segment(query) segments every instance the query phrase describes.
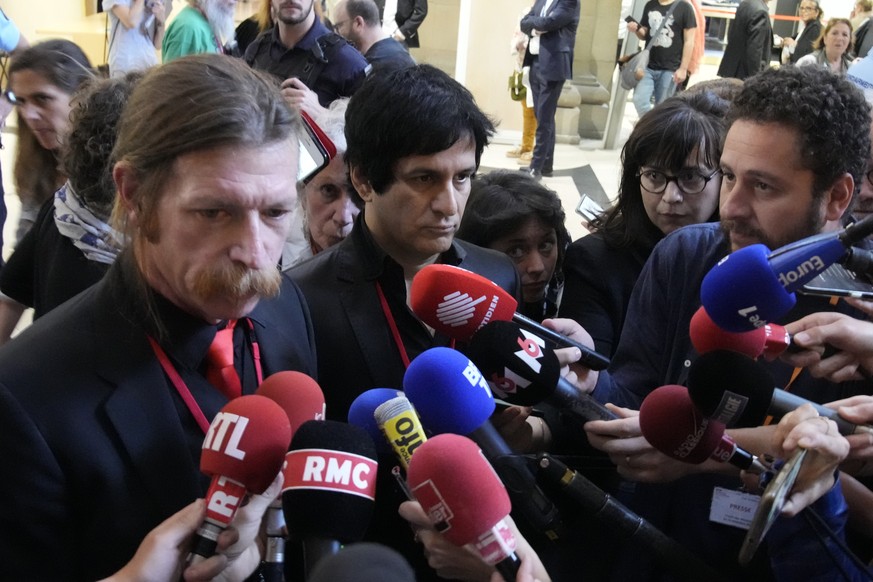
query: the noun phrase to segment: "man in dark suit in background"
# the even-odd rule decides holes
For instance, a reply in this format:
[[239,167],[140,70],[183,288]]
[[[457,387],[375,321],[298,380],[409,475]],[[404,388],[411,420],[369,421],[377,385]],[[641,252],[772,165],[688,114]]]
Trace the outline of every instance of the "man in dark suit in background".
[[718,70],[718,76],[723,77],[731,77],[743,80],[759,72],[768,66],[771,58],[772,46],[772,29],[767,4],[762,0],[743,0],[738,6],[735,19],[730,28],[728,38],[728,43]]
[[565,80],[571,78],[576,33],[580,11],[579,0],[537,0],[532,9],[521,21],[521,30],[531,38],[524,59],[524,66],[530,66],[530,81],[534,97],[534,110],[537,121],[535,145],[530,165],[525,170],[538,179],[552,174],[555,142],[556,137],[555,118],[558,100]]
[[384,30],[389,36],[411,48],[420,48],[418,29],[428,14],[428,0],[376,0]]
[[[39,320],[0,351],[0,457],[5,468],[0,484],[0,527],[5,535],[0,550],[4,578],[16,580],[97,580],[114,573],[131,558],[144,536],[164,519],[206,493],[209,481],[199,470],[200,449],[210,421],[235,393],[253,393],[265,374],[291,369],[315,374],[313,335],[307,310],[298,289],[276,270],[295,202],[298,151],[297,122],[272,81],[248,68],[243,61],[218,55],[200,55],[174,61],[150,72],[134,91],[120,123],[113,174],[118,191],[115,215],[129,243],[102,281]],[[206,379],[210,366],[207,356],[219,329],[231,321],[236,387],[222,387]]]

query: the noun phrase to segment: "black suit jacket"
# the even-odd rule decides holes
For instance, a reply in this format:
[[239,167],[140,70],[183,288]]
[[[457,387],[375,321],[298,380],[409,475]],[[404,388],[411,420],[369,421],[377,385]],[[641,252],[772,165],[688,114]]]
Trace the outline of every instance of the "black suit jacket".
[[768,9],[762,0],[743,0],[738,6],[735,19],[729,30],[728,43],[717,73],[722,77],[732,77],[740,79],[744,79],[759,72],[768,66],[772,51],[772,31]]
[[[349,406],[358,395],[369,389],[378,387],[401,388],[405,369],[381,308],[375,285],[379,273],[374,271],[363,240],[362,221],[358,219],[349,237],[336,246],[291,269],[288,274],[299,285],[311,310],[319,361],[319,382],[325,394],[328,418],[346,421]],[[516,268],[505,254],[476,246],[456,239],[452,245],[460,260],[458,266],[486,277],[518,298],[520,287]],[[448,344],[448,339],[437,334],[434,345]]]
[[[539,53],[537,65],[540,76],[547,81],[560,81],[572,78],[572,66],[577,29],[580,12],[580,0],[554,0],[545,16],[539,16],[547,0],[537,0],[531,10],[521,21],[521,30],[530,37],[534,29],[541,31]],[[529,42],[524,65],[531,65],[532,57],[529,51]]]
[[[191,422],[176,408],[173,393],[140,325],[120,308],[117,268],[112,268],[105,279],[44,317],[0,350],[0,459],[5,467],[0,484],[0,531],[4,531],[0,552],[4,578],[18,580],[95,580],[112,574],[132,557],[139,543],[153,527],[197,497],[203,495],[198,459],[192,458],[183,422]],[[286,278],[279,298],[258,305],[251,318],[267,325],[255,325],[265,375],[288,368],[315,375],[315,355],[311,324],[306,306],[296,287]]]
[[[397,8],[395,16],[395,22],[399,28],[400,32],[405,36],[407,45],[412,48],[420,48],[420,42],[418,29],[427,15],[428,11],[428,0],[397,0]],[[379,10],[380,20],[383,19],[385,0],[375,0]]]
[[804,56],[813,52],[813,43],[820,36],[822,29],[821,21],[815,20],[808,24],[800,34],[795,37],[796,42],[795,51],[790,55],[789,63],[796,64],[798,60]]

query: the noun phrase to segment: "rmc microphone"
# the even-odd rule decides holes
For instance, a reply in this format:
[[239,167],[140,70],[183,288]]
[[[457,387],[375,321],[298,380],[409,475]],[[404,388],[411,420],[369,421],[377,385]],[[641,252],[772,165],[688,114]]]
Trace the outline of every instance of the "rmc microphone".
[[476,444],[465,437],[452,434],[442,434],[434,437],[422,445],[411,459],[408,474],[408,481],[413,494],[437,530],[450,542],[458,546],[472,545],[483,561],[497,568],[506,581],[514,582],[521,562],[515,552],[516,540],[506,519],[511,509],[510,499],[501,481]]
[[200,471],[213,478],[206,496],[206,516],[204,522],[196,532],[194,546],[188,557],[189,564],[214,555],[218,536],[230,523],[247,492],[259,494],[264,492],[279,473],[291,436],[290,424],[287,416],[280,406],[268,398],[257,395],[246,395],[231,400],[220,410],[211,423],[202,445]]
[[516,312],[518,303],[511,295],[494,283],[479,275],[455,266],[438,264],[425,266],[413,278],[410,293],[410,305],[415,314],[434,329],[445,335],[463,341],[469,341],[475,332],[490,321],[515,321],[558,345],[578,348],[582,354],[580,363],[593,370],[601,370],[608,367],[609,359],[590,348],[556,332]]
[[513,498],[516,510],[537,531],[543,532],[550,540],[559,537],[560,517],[555,506],[538,487],[525,459],[515,454],[488,419],[495,410],[495,403],[487,382],[474,364],[460,352],[445,347],[436,347],[423,352],[411,362],[404,377],[404,393],[414,405],[424,425],[433,433],[449,433],[467,436],[477,442],[494,466]]
[[[292,435],[305,422],[312,420],[324,420],[326,411],[323,392],[315,380],[307,375],[297,371],[279,371],[266,378],[257,389],[256,393],[271,399],[282,407],[289,419]],[[276,499],[269,506],[264,517],[266,540],[263,564],[261,572],[265,582],[281,582],[284,578],[285,545],[286,539],[286,525],[282,508],[281,499]]]
[[729,463],[741,469],[758,474],[765,472],[768,468],[760,462],[756,456],[738,446],[725,432],[725,425],[718,421],[707,417],[694,405],[685,386],[667,385],[658,388],[648,394],[641,405],[639,417],[640,428],[645,439],[661,452],[670,457],[686,463],[699,464],[709,459]]
[[305,422],[293,437],[284,468],[283,505],[286,520],[293,535],[302,539],[304,550],[304,563],[307,576],[322,558],[336,553],[341,545],[358,541],[364,536],[373,513],[378,465],[375,445],[364,430],[349,424],[327,420]]
[[873,433],[873,427],[865,425],[856,425],[844,419],[834,410],[774,387],[775,381],[772,375],[761,365],[741,354],[729,351],[713,351],[698,357],[690,366],[688,380],[688,390],[692,400],[699,409],[710,418],[715,418],[729,427],[753,427],[761,425],[769,415],[779,418],[805,404],[811,404],[820,416],[833,420],[839,429],[840,434],[847,435],[860,432]]
[[544,339],[512,322],[502,321],[491,321],[477,331],[468,345],[467,354],[482,372],[494,392],[509,403],[524,406],[531,406],[546,400],[564,410],[583,422],[594,420],[612,420],[618,417],[588,394],[582,392],[561,376],[559,363],[555,354],[546,344]]
[[848,256],[850,247],[873,233],[873,215],[838,231],[819,234],[784,246],[772,252],[764,245],[756,244],[737,250],[721,260],[705,275],[701,287],[701,300],[707,312],[719,327],[732,332],[748,331],[781,317],[789,311],[796,302],[795,291],[819,275],[832,264]]

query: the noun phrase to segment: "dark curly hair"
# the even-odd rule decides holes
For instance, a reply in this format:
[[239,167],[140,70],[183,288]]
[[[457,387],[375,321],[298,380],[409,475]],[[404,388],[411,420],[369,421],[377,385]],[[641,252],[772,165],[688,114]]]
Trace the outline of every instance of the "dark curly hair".
[[[636,124],[621,152],[622,170],[618,197],[615,204],[591,222],[590,229],[601,233],[608,245],[619,248],[641,245],[651,248],[665,235],[651,222],[645,210],[638,174],[641,167],[649,165],[677,172],[686,166],[687,157],[696,149],[703,164],[714,169],[719,165],[725,128],[724,116],[728,108],[728,102],[708,91],[697,91],[669,98],[642,116]],[[708,220],[718,220],[717,210]]]
[[84,204],[99,217],[109,219],[115,199],[115,187],[112,176],[111,154],[115,144],[117,128],[124,106],[137,83],[143,76],[143,72],[132,72],[120,77],[87,81],[73,97],[74,106],[71,116],[71,126],[61,157],[62,167],[76,193]]
[[796,129],[799,135],[799,148],[803,165],[814,173],[813,196],[820,197],[842,174],[849,173],[853,178],[857,195],[870,153],[870,108],[860,90],[850,80],[817,67],[799,67],[787,66],[776,69],[768,69],[746,80],[743,90],[733,103],[727,117],[728,128],[738,120],[763,124],[774,123]]
[[560,198],[555,192],[547,188],[530,176],[517,171],[495,170],[477,177],[472,181],[471,190],[457,234],[459,239],[487,248],[495,241],[516,231],[532,217],[538,218],[547,227],[554,228],[557,236],[558,259],[556,273],[560,270],[566,248],[571,240],[565,225],[565,215]]

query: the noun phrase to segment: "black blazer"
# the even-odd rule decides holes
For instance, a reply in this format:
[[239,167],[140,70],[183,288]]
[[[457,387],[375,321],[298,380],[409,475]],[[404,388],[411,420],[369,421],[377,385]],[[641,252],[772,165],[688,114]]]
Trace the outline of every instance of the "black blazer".
[[[382,311],[374,282],[376,275],[371,273],[362,246],[359,242],[361,223],[359,219],[349,237],[336,246],[291,269],[288,274],[299,285],[311,310],[319,359],[319,381],[326,398],[328,418],[345,421],[349,407],[358,395],[371,388],[401,388],[405,369]],[[476,246],[456,239],[453,244],[461,261],[459,266],[488,278],[518,298],[520,287],[517,271],[509,258],[505,254]]]
[[[180,416],[166,378],[148,343],[143,329],[119,310],[113,270],[103,280],[38,321],[0,351],[0,459],[5,467],[0,484],[0,528],[4,533],[0,551],[4,578],[19,580],[96,580],[112,574],[131,558],[143,537],[162,520],[205,493],[200,486],[199,459],[192,458]],[[315,354],[311,324],[306,306],[296,287],[286,278],[279,298],[260,304],[251,315],[265,326],[255,325],[265,375],[288,368],[315,375]]]
[[[523,17],[520,26],[524,33],[531,37],[533,29],[541,31],[538,64],[538,71],[542,78],[548,81],[560,81],[572,78],[572,67],[576,35],[580,12],[579,0],[554,0],[545,16],[539,16],[546,0],[537,0],[529,13]],[[529,51],[529,42],[525,57],[525,65],[531,65],[532,57]]]
[[[428,0],[397,0],[397,9],[395,15],[395,22],[406,39],[407,46],[414,48],[420,48],[420,41],[418,33],[418,29],[427,15],[428,11]],[[379,10],[380,20],[383,19],[385,0],[375,0]]]
[[795,37],[796,43],[795,49],[790,57],[789,62],[795,64],[802,57],[813,52],[813,42],[817,40],[822,30],[822,25],[820,20],[814,20],[808,24],[800,34]]
[[768,9],[762,0],[743,0],[738,6],[735,19],[729,28],[728,43],[718,70],[718,76],[723,77],[729,77],[744,79],[753,75],[766,68],[769,64],[772,52],[772,31]]

